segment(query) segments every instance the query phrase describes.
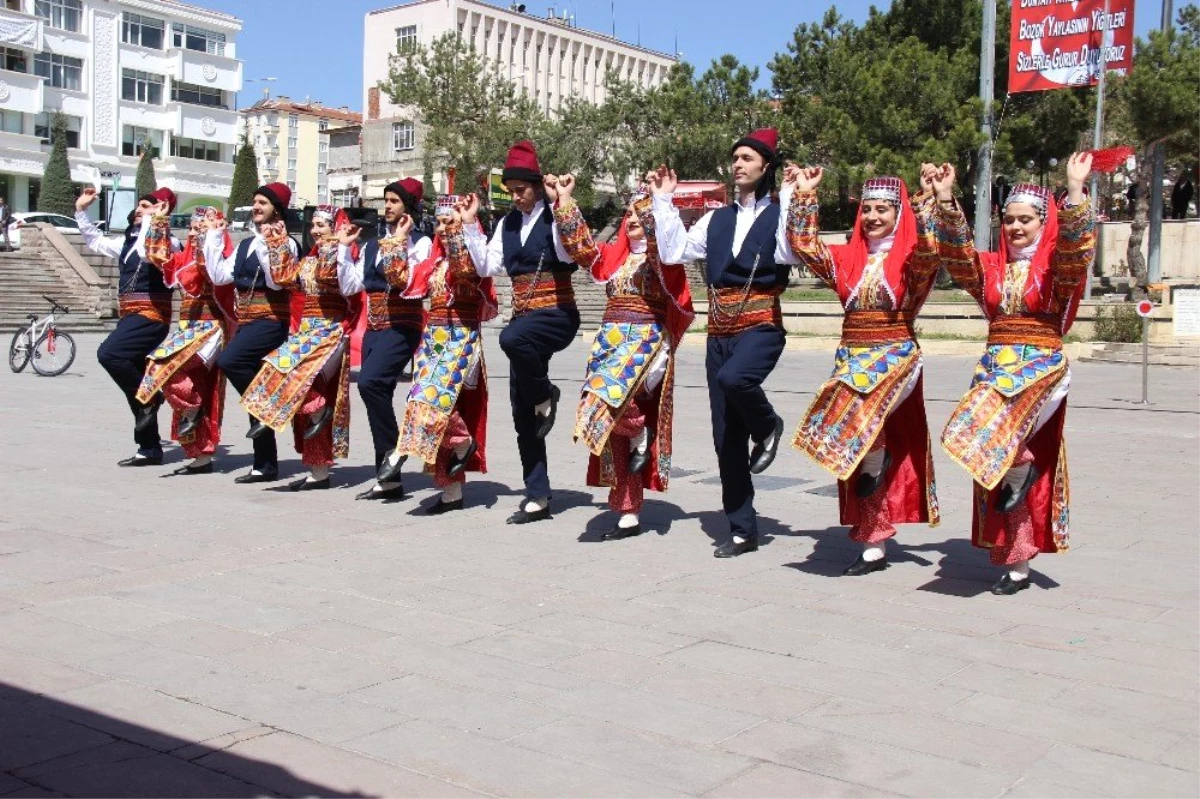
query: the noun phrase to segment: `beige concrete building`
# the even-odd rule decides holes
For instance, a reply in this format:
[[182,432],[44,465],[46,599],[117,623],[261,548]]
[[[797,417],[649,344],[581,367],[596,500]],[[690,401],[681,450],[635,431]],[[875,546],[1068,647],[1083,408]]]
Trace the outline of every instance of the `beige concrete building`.
[[[455,32],[494,61],[500,72],[538,102],[546,113],[554,115],[566,98],[576,96],[601,104],[606,96],[607,71],[614,68],[626,79],[650,88],[664,82],[676,57],[627,43],[608,35],[576,27],[571,15],[550,8],[544,16],[514,10],[520,6],[502,7],[475,0],[415,0],[366,14],[364,21],[363,74],[364,119],[362,142],[363,194],[366,204],[379,204],[385,184],[401,176],[421,177],[424,171],[421,121],[411,110],[392,105],[377,85],[388,78],[390,57],[416,43],[427,44],[448,32]],[[434,192],[444,190],[444,175],[435,172]]]
[[309,205],[329,203],[332,195],[329,183],[330,151],[330,131],[343,127],[360,125],[362,116],[346,107],[331,108],[307,99],[300,103],[281,96],[261,100],[241,112],[247,134],[256,151],[260,182],[285,182],[293,192],[292,206],[299,208]]

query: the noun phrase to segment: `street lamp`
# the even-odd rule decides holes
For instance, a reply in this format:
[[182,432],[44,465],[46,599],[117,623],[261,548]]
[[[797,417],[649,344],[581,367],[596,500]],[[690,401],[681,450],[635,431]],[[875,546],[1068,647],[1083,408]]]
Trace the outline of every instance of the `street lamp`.
[[[243,84],[258,82],[265,83],[275,82],[278,79],[275,77],[264,77],[260,78],[244,79]],[[240,91],[235,93],[234,104],[234,111],[238,111],[238,103],[240,92]],[[269,93],[269,88],[264,87],[264,91]]]

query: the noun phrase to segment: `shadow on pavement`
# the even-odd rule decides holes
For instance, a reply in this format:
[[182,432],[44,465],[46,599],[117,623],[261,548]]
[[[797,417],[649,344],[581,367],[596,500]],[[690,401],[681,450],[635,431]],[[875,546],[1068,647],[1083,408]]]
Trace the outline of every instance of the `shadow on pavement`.
[[[347,793],[303,779],[287,769],[165,733],[0,682],[0,775],[6,796],[139,797],[171,796],[256,797],[267,795],[339,797],[367,797],[362,792]],[[270,728],[257,728],[263,734],[272,734]]]

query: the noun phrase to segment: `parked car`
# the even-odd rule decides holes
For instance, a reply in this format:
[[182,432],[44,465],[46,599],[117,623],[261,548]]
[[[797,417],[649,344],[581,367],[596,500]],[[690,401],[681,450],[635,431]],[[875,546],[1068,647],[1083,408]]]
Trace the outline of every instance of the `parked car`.
[[190,211],[183,213],[174,213],[170,215],[169,222],[170,228],[175,229],[183,228],[184,229],[190,228],[192,215]]
[[73,218],[58,214],[39,212],[17,212],[12,215],[13,220],[9,228],[9,236],[12,246],[16,249],[20,248],[21,235],[20,231],[22,226],[35,223],[45,223],[66,231],[79,233],[78,225]]

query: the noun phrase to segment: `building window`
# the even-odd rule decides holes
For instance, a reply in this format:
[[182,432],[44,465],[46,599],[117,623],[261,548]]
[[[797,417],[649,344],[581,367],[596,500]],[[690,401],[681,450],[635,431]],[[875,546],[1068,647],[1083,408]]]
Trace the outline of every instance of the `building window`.
[[319,153],[323,156],[327,156],[329,149],[329,142],[320,142],[319,147]]
[[226,36],[222,33],[209,31],[180,23],[172,23],[172,46],[215,55],[224,55],[226,42]]
[[394,152],[406,151],[415,149],[415,128],[413,122],[397,122],[392,124],[392,148]]
[[298,115],[292,114],[288,118],[288,124],[290,129],[298,129],[298,124],[299,122]]
[[298,138],[294,136],[290,136],[288,140],[288,146],[289,150],[296,150],[298,146]]
[[22,112],[0,109],[0,132],[22,134],[23,132],[24,115]]
[[6,47],[0,47],[0,68],[9,71],[21,73],[28,73],[28,59],[26,53],[18,49]]
[[162,131],[133,126],[123,126],[122,154],[126,156],[139,156],[144,149],[148,148],[152,149],[152,155],[157,155],[162,151],[163,135]]
[[400,54],[407,54],[411,53],[416,49],[417,43],[417,29],[415,25],[396,28],[396,51]]
[[295,171],[297,168],[297,158],[289,158],[287,167],[289,171]]
[[221,90],[182,82],[172,81],[171,101],[211,107],[225,108],[224,94]]
[[122,99],[126,100],[154,105],[162,105],[165,77],[146,72],[124,69],[122,79]]
[[273,112],[268,115],[267,120],[267,125],[271,127],[278,127],[278,113]]
[[287,185],[290,191],[294,193],[296,189],[296,184],[294,179],[287,180]]
[[82,59],[42,52],[36,55],[34,60],[35,74],[45,78],[51,87],[78,91],[82,91]]
[[165,21],[129,12],[123,12],[123,42],[157,50],[162,50],[165,42]]
[[[40,138],[44,143],[51,144],[51,136],[53,129],[53,113],[43,112],[35,115],[34,135]],[[67,144],[69,148],[79,148],[83,119],[77,116],[64,115],[64,120],[66,124],[66,130]]]
[[82,13],[82,5],[81,0],[35,0],[34,7],[35,15],[43,19],[50,27],[75,32],[79,32]]
[[171,138],[170,154],[175,157],[209,161],[220,161],[220,147],[219,143],[174,136]]
[[329,120],[325,119],[320,119],[318,123],[318,127],[319,131],[324,131],[328,130],[329,126]]

